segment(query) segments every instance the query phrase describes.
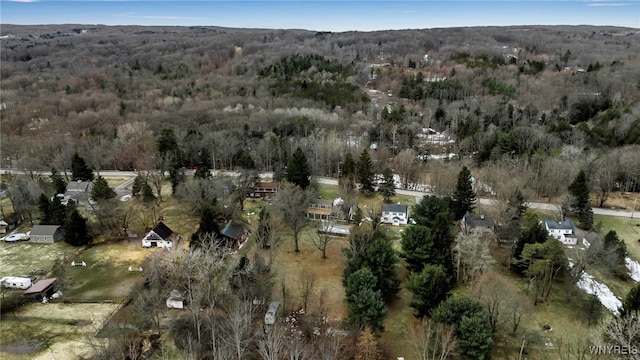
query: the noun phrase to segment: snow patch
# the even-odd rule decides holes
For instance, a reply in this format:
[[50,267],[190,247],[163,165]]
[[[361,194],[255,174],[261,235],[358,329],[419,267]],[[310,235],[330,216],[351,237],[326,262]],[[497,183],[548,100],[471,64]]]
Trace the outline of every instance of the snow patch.
[[619,310],[622,306],[621,300],[604,284],[598,282],[590,275],[584,272],[577,284],[577,286],[588,294],[592,294],[597,296],[599,300],[609,311],[615,315],[619,315]]
[[625,260],[625,264],[628,270],[629,270],[629,274],[632,279],[637,282],[640,282],[640,263],[626,256]]

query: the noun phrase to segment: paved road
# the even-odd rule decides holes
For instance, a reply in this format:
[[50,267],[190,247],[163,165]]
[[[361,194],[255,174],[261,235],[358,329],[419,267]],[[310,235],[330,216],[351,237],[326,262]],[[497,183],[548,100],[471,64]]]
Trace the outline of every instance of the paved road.
[[[100,175],[107,177],[132,177],[125,182],[117,187],[116,191],[120,197],[128,193],[125,188],[133,182],[138,173],[131,171],[101,170]],[[593,208],[594,214],[601,215],[640,219],[640,211],[617,210],[604,208]],[[534,209],[553,211],[559,211],[560,205],[551,203],[529,202],[528,207]],[[428,195],[431,193],[425,192],[397,189],[396,192],[399,195],[415,197],[417,203],[420,201],[424,195]],[[313,177],[320,184],[331,185],[338,186],[338,179],[326,177]],[[487,205],[491,206],[496,200],[489,198],[480,198],[479,203],[483,205]],[[9,172],[15,174],[22,174],[23,172],[19,170],[0,169],[0,173]],[[263,178],[273,177],[273,173],[267,172],[258,174]],[[240,172],[230,171],[224,171],[225,174],[232,176],[238,176]],[[47,171],[43,171],[40,175],[47,176],[51,173]],[[215,170],[213,174],[218,174],[222,171]]]

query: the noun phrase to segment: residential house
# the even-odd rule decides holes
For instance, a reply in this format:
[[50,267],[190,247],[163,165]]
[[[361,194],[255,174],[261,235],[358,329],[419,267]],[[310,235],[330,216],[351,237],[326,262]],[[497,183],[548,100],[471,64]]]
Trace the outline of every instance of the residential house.
[[307,218],[314,220],[327,220],[332,217],[334,208],[334,200],[316,199],[312,199],[306,211]]
[[72,181],[68,183],[66,188],[62,202],[65,204],[70,200],[72,200],[79,204],[86,204],[90,201],[93,189],[93,183],[90,181],[79,181]]
[[180,239],[180,235],[175,233],[161,221],[142,239],[142,246],[148,248],[154,247],[165,248],[169,249],[173,247],[175,242],[176,242]]
[[18,289],[28,289],[32,284],[31,278],[21,277],[8,276],[0,279],[0,285],[7,288]]
[[578,240],[575,230],[575,226],[571,220],[562,221],[544,220],[540,222],[549,234],[549,235],[559,240],[562,244],[567,245],[576,245]]
[[407,225],[409,217],[408,209],[408,205],[394,204],[382,204],[382,211],[381,222],[386,223],[392,224],[397,226],[402,224],[403,225]]
[[482,215],[472,215],[467,211],[461,220],[461,228],[464,232],[468,232],[475,228],[482,229],[495,230],[495,221]]
[[220,232],[221,237],[226,241],[226,246],[232,250],[234,250],[242,247],[248,237],[249,231],[245,229],[241,223],[234,221],[229,221]]
[[269,199],[273,197],[277,193],[278,189],[278,184],[273,182],[258,182],[254,184],[253,190],[250,194],[250,197],[255,198],[265,199]]
[[51,244],[61,240],[64,238],[63,228],[59,225],[34,225],[32,229],[29,234],[29,242],[36,243],[46,243]]

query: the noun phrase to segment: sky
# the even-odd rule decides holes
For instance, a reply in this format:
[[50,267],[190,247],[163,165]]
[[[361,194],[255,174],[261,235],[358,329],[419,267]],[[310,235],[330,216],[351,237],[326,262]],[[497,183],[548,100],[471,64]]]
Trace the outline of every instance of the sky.
[[230,1],[215,0],[181,1],[145,0],[139,1],[117,0],[83,0],[67,1],[45,0],[0,0],[0,24],[76,24],[216,26],[244,28],[301,29],[338,32],[355,30],[360,31],[436,28],[445,27],[476,26],[535,25],[608,25],[640,28],[640,0],[548,0],[536,1],[514,0],[421,0],[407,1],[375,0],[347,1],[297,1],[293,0],[277,1],[273,0],[251,1],[240,0]]

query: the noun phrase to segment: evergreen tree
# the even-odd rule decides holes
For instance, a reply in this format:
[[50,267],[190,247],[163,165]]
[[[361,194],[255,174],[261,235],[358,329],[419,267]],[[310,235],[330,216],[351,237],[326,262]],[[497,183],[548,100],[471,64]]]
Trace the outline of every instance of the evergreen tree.
[[206,149],[202,149],[200,153],[199,158],[194,175],[195,178],[208,179],[212,178],[211,169],[212,162],[209,153]]
[[192,248],[202,247],[202,242],[206,240],[210,241],[215,237],[219,237],[220,233],[220,229],[218,224],[215,218],[215,213],[211,207],[205,207],[201,213],[199,227],[197,231],[192,235],[190,246]]
[[89,234],[89,230],[87,220],[78,212],[76,208],[71,208],[66,218],[63,226],[64,232],[64,241],[73,246],[81,246],[90,244],[92,239]]
[[298,186],[304,190],[310,185],[310,181],[311,171],[304,153],[300,147],[298,147],[289,160],[287,166],[285,176],[287,181]]
[[455,219],[458,220],[462,218],[467,211],[472,212],[476,201],[476,195],[472,188],[471,177],[470,170],[465,166],[459,171],[457,185],[453,195],[453,211]]
[[93,200],[97,201],[109,199],[115,197],[116,193],[109,186],[105,178],[99,175],[95,180],[93,190],[91,196]]
[[94,177],[92,169],[88,166],[83,158],[79,156],[79,155],[76,151],[72,158],[71,163],[72,177],[72,181],[92,181]]
[[613,255],[614,265],[618,266],[614,270],[614,274],[624,276],[625,273],[627,273],[626,264],[626,258],[628,254],[625,242],[619,238],[615,230],[611,230],[604,236],[604,250],[608,253]]
[[367,149],[365,149],[361,154],[357,164],[357,174],[358,180],[360,184],[361,190],[365,193],[369,194],[375,192],[374,185],[374,179],[373,164]]
[[515,267],[515,271],[522,272],[526,269],[527,265],[522,258],[522,253],[526,244],[545,243],[549,237],[548,233],[540,223],[532,223],[528,228],[523,231],[513,245],[511,258],[512,256],[511,264]]
[[344,161],[342,165],[341,174],[342,177],[351,178],[353,178],[356,172],[356,164],[350,152],[347,152]]
[[148,183],[144,183],[142,186],[142,197],[143,203],[147,204],[155,201],[156,200],[156,196],[155,196],[151,187]]
[[450,213],[450,211],[446,199],[431,195],[425,195],[420,202],[412,207],[411,217],[417,224],[431,228],[437,214],[440,213]]
[[378,191],[383,197],[385,202],[389,202],[392,197],[396,195],[395,186],[393,175],[392,171],[388,168],[383,169],[383,178],[382,182],[379,187]]
[[580,171],[577,175],[573,182],[569,185],[568,189],[573,199],[571,206],[571,213],[576,216],[580,224],[580,227],[586,230],[592,229],[593,223],[593,212],[590,201],[588,180],[584,171]]
[[427,264],[420,273],[414,273],[410,274],[407,285],[407,289],[413,293],[410,306],[416,310],[415,316],[421,318],[429,315],[432,309],[438,306],[446,297],[449,290],[449,280],[443,268],[438,265],[431,265]]
[[387,312],[387,308],[379,289],[375,291],[375,286],[377,282],[376,278],[369,268],[365,267],[353,273],[346,279],[345,290],[346,301],[348,306],[347,321],[353,326],[358,329],[369,327],[374,331],[378,332],[383,330],[383,322]]
[[453,255],[454,237],[451,231],[452,220],[449,213],[438,213],[434,221],[433,228],[431,229],[433,236],[433,263],[437,265],[441,265],[451,280],[455,279],[455,268],[453,262]]
[[67,184],[63,177],[58,173],[57,169],[53,168],[51,170],[51,174],[50,178],[54,187],[55,193],[56,194],[63,194],[65,193]]
[[640,282],[631,289],[624,299],[622,303],[622,307],[620,310],[621,317],[629,315],[635,311],[640,311]]
[[400,255],[405,261],[407,264],[407,269],[412,272],[420,272],[425,265],[433,261],[432,249],[434,245],[432,232],[429,228],[419,225],[410,225],[401,235],[401,241],[402,251]]
[[459,349],[461,358],[468,359],[484,359],[488,358],[492,343],[492,336],[488,316],[481,302],[477,299],[464,296],[455,296],[449,298],[440,304],[432,313],[432,319],[437,322],[454,326],[456,330],[456,335],[459,341]]
[[141,194],[144,186],[146,183],[142,176],[136,176],[132,185],[132,194],[133,196],[137,196]]
[[398,257],[390,242],[384,239],[376,239],[370,246],[366,253],[366,263],[370,268],[372,272],[377,278],[377,287],[381,292],[383,298],[386,303],[395,299],[400,289],[399,282],[396,272],[396,268],[399,261]]
[[588,294],[583,306],[582,311],[583,318],[587,322],[588,326],[590,326],[598,323],[602,316],[602,304],[599,299],[597,295],[593,294]]
[[44,225],[47,224],[52,224],[51,219],[51,202],[47,196],[43,193],[39,196],[38,203],[38,207],[40,214],[39,223]]
[[64,222],[68,212],[68,208],[72,208],[72,205],[68,207],[62,204],[60,198],[56,196],[51,200],[49,209],[49,213],[50,225],[62,225]]

